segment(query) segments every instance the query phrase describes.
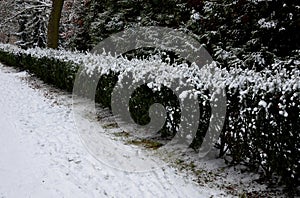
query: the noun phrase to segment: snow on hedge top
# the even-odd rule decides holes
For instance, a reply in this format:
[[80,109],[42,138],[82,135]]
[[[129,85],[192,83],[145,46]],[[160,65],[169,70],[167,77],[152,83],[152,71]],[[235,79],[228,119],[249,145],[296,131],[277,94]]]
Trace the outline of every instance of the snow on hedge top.
[[239,92],[242,101],[244,96],[251,94],[253,98],[256,94],[264,95],[268,93],[282,92],[283,95],[288,92],[294,93],[299,97],[300,83],[300,71],[296,68],[300,65],[295,65],[294,69],[290,70],[280,67],[282,61],[276,61],[272,67],[279,69],[270,70],[266,69],[258,72],[248,69],[243,69],[239,67],[235,67],[228,70],[218,67],[216,62],[201,68],[194,64],[190,66],[186,64],[175,64],[171,65],[162,61],[159,57],[155,57],[145,60],[132,59],[130,61],[122,57],[114,57],[108,53],[98,54],[84,53],[61,50],[34,48],[26,50],[21,49],[13,45],[4,44],[0,44],[0,50],[16,54],[16,55],[25,54],[38,58],[46,57],[56,59],[67,62],[72,62],[76,65],[82,66],[88,75],[91,75],[95,72],[102,74],[107,74],[111,71],[120,73],[119,79],[130,72],[136,80],[142,80],[146,78],[152,79],[155,83],[150,86],[158,88],[162,84],[169,86],[174,80],[178,80],[183,83],[192,83],[197,91],[193,92],[199,94],[203,91],[213,87],[223,89],[228,88],[228,93]]

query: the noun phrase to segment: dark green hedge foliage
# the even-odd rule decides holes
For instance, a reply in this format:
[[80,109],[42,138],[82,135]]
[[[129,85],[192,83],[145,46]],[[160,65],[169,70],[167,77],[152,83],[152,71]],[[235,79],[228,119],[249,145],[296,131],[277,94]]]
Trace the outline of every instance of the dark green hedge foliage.
[[71,92],[73,88],[74,79],[79,67],[70,62],[65,62],[51,58],[44,57],[40,58],[33,57],[30,55],[24,54],[14,55],[0,50],[0,61],[8,65],[17,67],[28,71],[44,81],[45,82],[53,85],[57,87]]
[[[216,146],[220,149],[220,156],[227,155],[231,156],[229,163],[234,164],[243,163],[253,170],[263,169],[266,177],[271,178],[277,175],[281,178],[280,181],[285,184],[291,195],[295,194],[300,182],[299,178],[300,174],[300,135],[299,131],[300,125],[300,114],[299,110],[300,102],[299,93],[298,95],[288,91],[283,94],[280,89],[273,94],[268,94],[263,92],[256,94],[255,98],[250,97],[251,93],[247,94],[241,102],[240,99],[240,92],[227,89],[227,111],[225,123],[220,138],[219,142]],[[37,58],[24,54],[14,55],[4,51],[0,50],[0,61],[6,64],[27,70],[46,82],[68,91],[72,91],[74,79],[79,67],[69,62],[65,62],[45,57]],[[180,118],[180,112],[178,100],[172,91],[165,87],[160,91],[155,92],[151,90],[146,86],[141,86],[131,95],[130,108],[132,117],[138,124],[146,124],[149,122],[148,109],[153,103],[159,103],[174,109],[176,113],[172,115],[174,119],[170,119],[170,111],[166,120],[170,125],[166,124],[160,132],[162,137],[172,137],[177,131]],[[109,74],[101,76],[97,88],[96,101],[106,107],[110,107],[111,95],[113,89],[118,79],[118,73],[110,72]],[[191,145],[196,151],[200,146],[208,127],[211,110],[209,102],[199,99],[201,115],[198,131]],[[280,114],[279,105],[285,102],[287,114],[286,116]],[[257,105],[262,99],[271,105],[267,108]],[[99,74],[94,72],[95,77]],[[206,93],[209,97],[209,92]]]

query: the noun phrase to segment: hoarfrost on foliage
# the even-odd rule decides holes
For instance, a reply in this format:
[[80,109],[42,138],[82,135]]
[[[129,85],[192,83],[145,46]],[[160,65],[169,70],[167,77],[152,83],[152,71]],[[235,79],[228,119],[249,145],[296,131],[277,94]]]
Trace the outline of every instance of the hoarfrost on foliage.
[[199,12],[195,12],[195,10],[191,17],[193,20],[200,20],[200,16]]
[[[215,61],[210,64],[200,68],[194,63],[189,66],[185,63],[181,64],[175,64],[164,63],[159,56],[143,60],[135,59],[129,60],[123,57],[116,57],[108,53],[99,54],[83,53],[71,51],[47,49],[35,48],[24,50],[12,45],[0,44],[0,49],[17,54],[27,54],[38,58],[45,57],[57,59],[67,62],[72,62],[76,65],[82,66],[84,70],[88,75],[92,75],[96,71],[102,75],[107,74],[112,71],[120,73],[119,80],[132,73],[133,77],[133,82],[149,79],[152,83],[147,86],[155,91],[160,90],[161,85],[169,87],[174,81],[179,82],[179,86],[185,86],[189,82],[195,89],[181,95],[182,98],[199,96],[205,100],[208,99],[204,91],[209,90],[219,91],[227,87],[230,94],[238,91],[240,102],[246,97],[255,98],[258,94],[263,99],[265,93],[274,93],[279,91],[283,93],[290,92],[299,92],[300,84],[300,72],[296,66],[292,69],[281,68],[285,61],[275,60],[271,70],[266,68],[259,72],[250,69],[246,69],[236,66],[229,69],[220,68]],[[228,52],[220,49],[216,56],[227,56]],[[257,106],[267,108],[267,103],[262,99]],[[260,54],[256,54],[255,58],[258,62],[263,63]],[[288,63],[297,65],[300,60],[296,60]],[[285,110],[286,106],[283,106],[281,110],[283,111],[283,115],[286,116]],[[292,100],[298,96],[294,94]],[[214,95],[212,92],[210,96]]]
[[272,29],[270,28],[275,28],[277,24],[277,22],[273,20],[268,21],[264,18],[263,18],[259,20],[258,23],[259,24],[261,28]]
[[267,107],[267,103],[265,101],[261,100],[258,104],[258,105],[263,107],[266,108]]

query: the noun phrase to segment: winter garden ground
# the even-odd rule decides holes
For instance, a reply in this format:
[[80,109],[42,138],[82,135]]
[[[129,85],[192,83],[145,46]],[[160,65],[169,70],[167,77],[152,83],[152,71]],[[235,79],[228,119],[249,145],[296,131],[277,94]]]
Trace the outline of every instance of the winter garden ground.
[[[16,71],[4,66],[0,66],[0,110],[2,114],[0,121],[0,140],[3,147],[0,151],[0,197],[35,197],[93,197],[130,197],[134,196],[183,197],[226,197],[230,196],[251,197],[278,197],[283,196],[278,185],[283,186],[290,198],[300,194],[300,62],[299,31],[300,1],[245,0],[225,1],[196,0],[136,1],[66,1],[62,12],[60,30],[60,46],[69,51],[43,49],[46,45],[49,13],[51,6],[51,0],[26,1],[18,0],[8,0],[0,2],[0,42],[16,44],[26,50],[10,45],[0,44],[0,58],[3,63],[26,70],[45,82],[65,90],[72,91],[77,68],[84,67],[82,77],[101,76],[97,102],[106,107],[112,107],[109,91],[116,78],[121,79],[133,73],[140,81],[148,78],[148,73],[158,72],[162,78],[151,78],[156,83],[147,83],[146,92],[132,96],[132,101],[139,101],[130,113],[139,121],[148,120],[139,111],[148,110],[147,105],[160,94],[162,103],[168,112],[165,128],[150,137],[136,129],[122,130],[109,110],[98,108],[96,113],[86,108],[86,101],[78,100],[73,105],[71,95],[48,86],[24,72]],[[69,50],[89,51],[105,38],[121,30],[152,25],[173,28],[190,34],[208,50],[215,61],[202,71],[181,63],[169,65],[172,59],[142,60],[124,60],[105,53],[99,56]],[[187,79],[194,83],[196,92],[186,92],[177,98],[184,100],[190,97],[198,97],[199,106],[203,111],[195,142],[189,146],[197,150],[206,127],[210,123],[209,109],[219,98],[209,88],[214,87],[226,90],[226,119],[215,150],[202,160],[194,151],[178,147],[163,146],[172,135],[182,133],[176,125],[180,117],[175,113],[188,108],[179,109],[169,93],[160,90],[162,82],[173,83],[178,79],[182,82]],[[101,159],[93,157],[94,152],[88,152],[89,144],[81,142],[80,134],[94,130],[101,131],[99,145],[106,145]],[[130,159],[128,166],[134,169],[139,164],[152,164],[161,168],[145,173],[126,173],[121,171],[125,157]],[[135,154],[131,156],[121,155],[115,148],[125,148]],[[158,34],[145,31],[147,40]],[[80,113],[76,113],[72,107],[79,107]],[[195,121],[188,119],[190,125]],[[169,132],[167,139],[164,131]],[[262,175],[246,171],[251,170]],[[223,161],[233,166],[228,167]],[[189,83],[181,83],[183,87]]]
[[[242,174],[243,167],[228,167],[224,164],[222,159],[215,159],[214,151],[204,159],[196,160],[197,156],[191,151],[156,155],[152,150],[133,144],[126,145],[134,152],[145,150],[145,160],[154,157],[162,163],[168,162],[170,164],[155,170],[142,173],[129,173],[112,168],[100,162],[89,153],[77,133],[72,111],[72,99],[71,95],[45,85],[25,72],[20,72],[0,64],[0,108],[1,112],[0,123],[1,128],[0,139],[2,148],[0,152],[0,197],[50,197],[186,197],[223,197],[240,196],[245,193],[255,196],[280,196],[280,192],[270,192],[265,185],[259,184],[255,181],[260,176],[247,172]],[[122,132],[114,125],[112,117],[107,110],[100,110],[102,117],[99,122],[99,115],[88,115],[86,111],[82,113],[81,118],[86,124],[86,128],[102,125],[107,131],[106,136],[107,140],[113,140],[117,144],[124,145],[131,138],[123,135],[115,135]]]

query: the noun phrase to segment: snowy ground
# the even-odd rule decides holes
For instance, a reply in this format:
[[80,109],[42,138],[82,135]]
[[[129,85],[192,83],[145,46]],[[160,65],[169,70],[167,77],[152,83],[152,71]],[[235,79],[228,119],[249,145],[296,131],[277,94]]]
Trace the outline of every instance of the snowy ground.
[[[65,93],[60,92],[38,83],[30,86],[27,80],[28,74],[24,72],[18,72],[13,69],[0,65],[0,146],[0,197],[82,197],[181,197],[209,197],[213,195],[217,197],[228,197],[224,191],[208,187],[200,186],[169,166],[142,173],[130,173],[105,165],[91,155],[82,142],[75,126],[72,111],[72,96]],[[134,150],[139,148],[130,147]],[[149,156],[145,156],[146,161]]]
[[[209,155],[200,159],[194,151],[180,149],[180,147],[167,148],[161,152],[145,148],[141,145],[125,144],[135,139],[134,128],[130,136],[116,125],[114,117],[106,110],[98,108],[97,115],[84,106],[80,100],[73,103],[72,95],[53,88],[32,77],[25,72],[20,72],[0,64],[0,146],[0,198],[29,197],[141,197],[187,197],[191,198],[198,197],[237,197],[246,193],[248,197],[284,197],[280,190],[268,189],[266,185],[257,183],[260,175],[243,171],[244,167],[240,166],[234,167],[228,167],[222,159],[216,159],[216,152],[212,151]],[[82,134],[94,134],[88,139],[89,145],[85,142]],[[152,171],[137,172],[141,167],[149,170],[154,167]],[[127,151],[128,155],[124,155],[121,151]],[[75,111],[72,105],[76,106]],[[102,132],[97,135],[97,131]]]

